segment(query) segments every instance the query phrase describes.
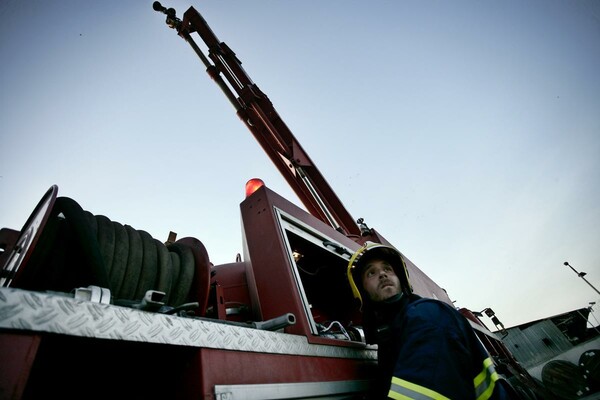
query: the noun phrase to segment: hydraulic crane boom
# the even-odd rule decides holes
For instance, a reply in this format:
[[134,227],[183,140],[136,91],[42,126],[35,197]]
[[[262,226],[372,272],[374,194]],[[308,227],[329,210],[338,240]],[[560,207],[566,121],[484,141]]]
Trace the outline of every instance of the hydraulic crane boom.
[[[370,232],[360,219],[361,227],[355,221],[276,111],[269,99],[250,78],[242,67],[234,52],[224,43],[219,41],[203,17],[192,6],[185,12],[183,20],[179,20],[174,9],[167,9],[158,2],[154,2],[153,8],[168,15],[166,21],[169,26],[177,30],[178,34],[188,42],[207,68],[207,73],[218,85],[236,110],[237,114],[251,132],[310,213],[349,237],[369,236]],[[198,33],[208,48],[208,56],[198,47],[191,36],[194,31]]]

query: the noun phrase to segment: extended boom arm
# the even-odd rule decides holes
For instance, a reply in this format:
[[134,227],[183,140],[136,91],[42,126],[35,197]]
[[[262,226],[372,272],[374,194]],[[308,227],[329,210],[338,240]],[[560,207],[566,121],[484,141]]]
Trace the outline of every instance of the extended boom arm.
[[[310,213],[348,236],[359,237],[371,234],[366,226],[359,227],[355,221],[275,110],[271,102],[245,72],[235,54],[225,43],[219,41],[202,16],[192,6],[186,11],[182,21],[177,18],[173,8],[166,9],[158,2],[154,2],[154,9],[167,15],[167,24],[177,30],[178,34],[188,42],[207,68],[207,73],[219,86],[236,110],[237,114],[251,132],[284,177]],[[208,58],[190,36],[194,32],[198,33],[208,48]]]

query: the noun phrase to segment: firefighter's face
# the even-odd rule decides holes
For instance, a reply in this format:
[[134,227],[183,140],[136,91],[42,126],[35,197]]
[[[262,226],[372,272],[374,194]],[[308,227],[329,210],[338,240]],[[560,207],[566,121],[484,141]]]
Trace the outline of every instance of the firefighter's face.
[[372,301],[376,302],[385,300],[399,293],[401,289],[399,279],[395,273],[393,268],[387,261],[379,259],[373,259],[366,264],[362,272],[362,284],[364,289]]

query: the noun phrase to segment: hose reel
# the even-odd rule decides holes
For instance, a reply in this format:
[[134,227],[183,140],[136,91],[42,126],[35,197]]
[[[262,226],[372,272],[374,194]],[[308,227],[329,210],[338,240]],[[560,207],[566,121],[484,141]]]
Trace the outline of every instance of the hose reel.
[[166,305],[175,307],[191,300],[200,303],[199,314],[203,315],[207,304],[210,281],[210,261],[205,248],[199,240],[189,237],[165,244],[154,238],[148,232],[112,221],[104,215],[95,215],[82,209],[78,203],[67,197],[57,197],[41,231],[38,241],[11,286],[33,290],[44,290],[68,292],[78,287],[93,285],[109,288],[113,298],[121,300],[138,300],[143,298],[149,289],[166,293],[163,301]]

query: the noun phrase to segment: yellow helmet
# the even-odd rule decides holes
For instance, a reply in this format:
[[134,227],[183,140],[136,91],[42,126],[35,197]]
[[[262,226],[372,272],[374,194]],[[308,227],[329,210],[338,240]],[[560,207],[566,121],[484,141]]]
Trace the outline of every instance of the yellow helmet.
[[412,293],[412,287],[409,280],[409,274],[402,256],[400,252],[392,246],[371,242],[365,242],[350,258],[347,269],[347,277],[354,296],[360,303],[361,309],[363,304],[362,293],[361,295],[362,283],[361,272],[367,261],[378,258],[388,261],[393,268],[400,281],[401,289],[404,293],[408,294]]

